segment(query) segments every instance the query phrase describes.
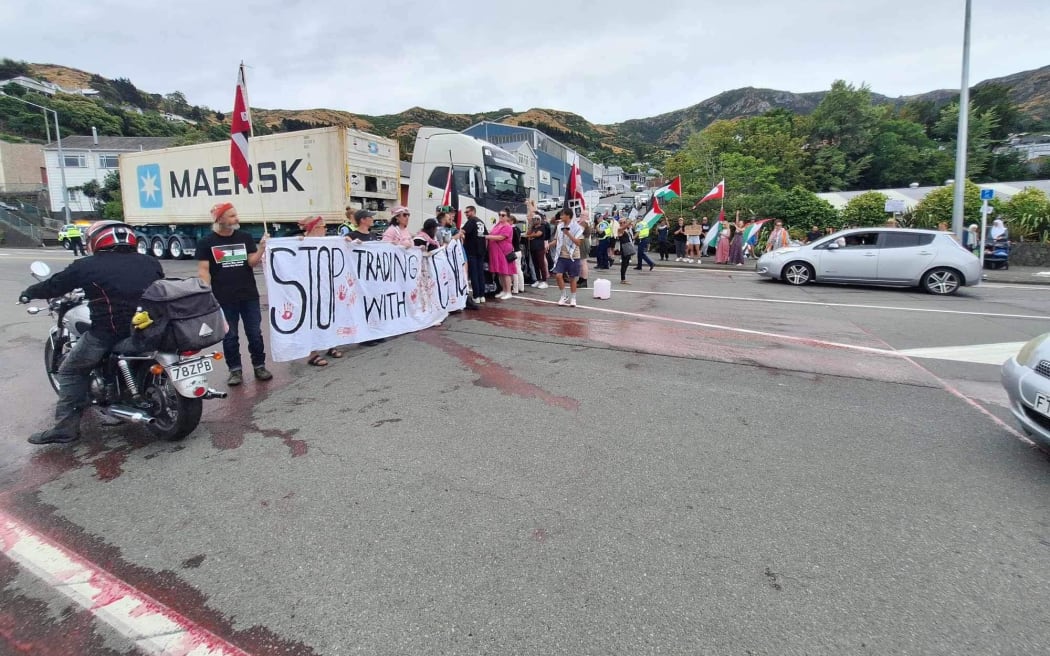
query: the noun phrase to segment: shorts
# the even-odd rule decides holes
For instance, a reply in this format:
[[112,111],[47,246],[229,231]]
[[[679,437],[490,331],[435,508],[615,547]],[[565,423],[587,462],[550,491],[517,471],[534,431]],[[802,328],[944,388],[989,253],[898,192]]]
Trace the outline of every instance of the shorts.
[[694,245],[698,246],[701,245],[701,240],[699,236],[687,236],[687,245]]
[[563,274],[570,278],[578,278],[580,275],[580,264],[579,260],[575,260],[564,258],[558,258],[553,269],[552,273],[556,275],[559,274]]

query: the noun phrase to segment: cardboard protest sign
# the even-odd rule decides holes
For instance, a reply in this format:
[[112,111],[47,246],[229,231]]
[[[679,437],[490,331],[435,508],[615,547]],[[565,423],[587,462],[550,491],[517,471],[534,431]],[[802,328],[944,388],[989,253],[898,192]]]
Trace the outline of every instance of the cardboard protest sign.
[[684,233],[688,236],[699,236],[703,234],[702,230],[702,226],[698,225],[686,225],[684,228]]

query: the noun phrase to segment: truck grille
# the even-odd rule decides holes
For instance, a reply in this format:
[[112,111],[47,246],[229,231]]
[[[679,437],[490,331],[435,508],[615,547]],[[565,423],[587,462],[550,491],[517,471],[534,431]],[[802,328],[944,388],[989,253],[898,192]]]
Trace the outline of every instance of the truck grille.
[[1045,377],[1050,378],[1050,360],[1041,360],[1035,368],[1035,372]]

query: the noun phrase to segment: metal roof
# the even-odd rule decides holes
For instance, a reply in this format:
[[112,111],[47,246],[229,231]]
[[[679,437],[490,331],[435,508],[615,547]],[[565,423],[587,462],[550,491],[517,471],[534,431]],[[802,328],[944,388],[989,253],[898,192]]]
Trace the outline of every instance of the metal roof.
[[[853,198],[869,191],[876,191],[885,195],[891,200],[903,200],[907,209],[912,209],[928,194],[941,186],[927,186],[926,187],[885,189],[820,193],[816,196],[828,201],[835,208],[841,210]],[[983,189],[994,189],[996,198],[1006,200],[1028,187],[1034,187],[1050,195],[1050,180],[985,183],[978,185]]]

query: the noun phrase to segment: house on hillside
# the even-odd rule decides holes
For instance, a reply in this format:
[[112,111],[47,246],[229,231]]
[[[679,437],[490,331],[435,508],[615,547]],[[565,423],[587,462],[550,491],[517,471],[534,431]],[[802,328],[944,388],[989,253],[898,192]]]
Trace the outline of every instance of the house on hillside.
[[56,84],[42,80],[38,80],[24,76],[16,76],[18,77],[0,81],[0,88],[9,83],[13,83],[34,92],[49,96],[53,96],[57,93],[71,94],[87,96],[93,96],[98,95],[98,91],[90,88],[78,89],[67,89]]
[[[71,136],[62,139],[63,155],[66,183],[69,193],[70,211],[78,218],[93,214],[96,210],[91,199],[83,195],[79,188],[90,180],[96,180],[101,186],[108,174],[118,169],[120,153],[160,149],[172,146],[175,141],[174,137],[145,137]],[[62,172],[59,162],[57,144],[51,143],[44,147],[47,186],[50,194],[52,213],[63,212]]]
[[1021,133],[1011,135],[1005,145],[997,149],[996,152],[1014,151],[1023,155],[1026,161],[1031,162],[1034,160],[1046,157],[1050,157],[1050,134],[1037,134]]

